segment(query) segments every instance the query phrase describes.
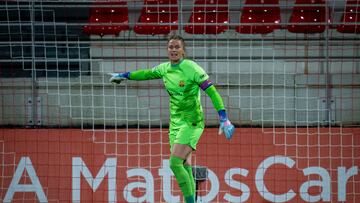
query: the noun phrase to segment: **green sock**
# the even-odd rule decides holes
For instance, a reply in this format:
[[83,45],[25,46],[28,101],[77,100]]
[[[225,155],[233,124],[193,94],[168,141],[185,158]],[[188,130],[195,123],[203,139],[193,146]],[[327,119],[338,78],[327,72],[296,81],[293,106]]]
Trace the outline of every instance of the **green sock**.
[[192,167],[190,165],[186,165],[185,163],[184,167],[187,172],[189,176],[191,185],[192,192],[195,196],[196,189],[195,186],[195,181],[193,176]]
[[175,176],[179,186],[184,196],[185,202],[188,203],[194,203],[194,195],[192,190],[190,178],[188,173],[184,167],[183,162],[185,161],[184,160],[174,156],[170,156],[170,167],[173,172]]
[[186,197],[185,198],[185,202],[188,203],[195,203],[195,201],[194,196],[188,196]]

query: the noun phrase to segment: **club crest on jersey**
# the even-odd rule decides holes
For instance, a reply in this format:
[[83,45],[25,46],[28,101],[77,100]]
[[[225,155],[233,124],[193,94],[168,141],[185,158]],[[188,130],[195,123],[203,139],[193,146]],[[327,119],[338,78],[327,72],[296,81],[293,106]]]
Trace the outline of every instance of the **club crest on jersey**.
[[184,81],[180,81],[179,83],[179,87],[184,87],[185,86],[185,82]]

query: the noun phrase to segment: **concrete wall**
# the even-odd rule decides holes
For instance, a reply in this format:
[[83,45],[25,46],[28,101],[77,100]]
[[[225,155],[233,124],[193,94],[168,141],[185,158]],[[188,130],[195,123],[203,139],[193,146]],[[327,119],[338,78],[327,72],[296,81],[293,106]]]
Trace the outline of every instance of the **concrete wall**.
[[[359,46],[356,35],[341,35],[334,32],[325,41],[322,35],[307,36],[290,34],[281,30],[266,36],[253,36],[239,35],[230,31],[216,36],[201,36],[183,35],[187,40],[187,57],[193,59],[205,69],[223,97],[231,119],[236,125],[283,126],[316,126],[326,124],[329,118],[334,125],[358,125],[360,121],[360,86]],[[160,126],[168,124],[168,97],[161,80],[136,82],[128,81],[116,87],[108,83],[108,72],[130,71],[143,68],[150,68],[166,60],[166,39],[162,36],[139,36],[132,33],[122,33],[118,38],[110,37],[101,39],[93,37],[90,51],[91,61],[91,73],[69,78],[39,77],[34,84],[30,78],[16,78],[0,79],[1,108],[1,125],[29,125],[31,121],[40,125],[70,127],[78,126],[87,127],[128,126]],[[202,100],[206,115],[208,126],[217,124],[217,116],[208,97],[204,93]],[[28,97],[40,97],[38,104],[29,104]]]

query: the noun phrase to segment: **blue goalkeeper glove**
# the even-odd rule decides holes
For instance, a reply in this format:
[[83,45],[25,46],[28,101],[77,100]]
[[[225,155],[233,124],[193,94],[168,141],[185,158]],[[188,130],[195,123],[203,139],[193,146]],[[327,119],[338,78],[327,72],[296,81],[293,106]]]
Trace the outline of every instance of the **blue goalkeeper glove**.
[[111,83],[116,84],[120,84],[123,80],[130,79],[130,72],[125,72],[121,73],[110,73],[108,74],[112,76],[109,80]]
[[229,141],[232,138],[235,128],[233,124],[232,125],[230,121],[227,117],[226,111],[225,110],[221,110],[218,112],[219,116],[220,125],[219,130],[219,135],[223,133],[225,134],[225,136]]

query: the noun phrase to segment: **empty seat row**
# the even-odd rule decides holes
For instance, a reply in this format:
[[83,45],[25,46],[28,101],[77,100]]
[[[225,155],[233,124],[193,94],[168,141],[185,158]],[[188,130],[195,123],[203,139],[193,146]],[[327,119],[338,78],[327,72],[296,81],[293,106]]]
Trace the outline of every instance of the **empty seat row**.
[[[191,34],[218,34],[224,32],[229,29],[229,25],[228,0],[195,0],[193,9],[188,23],[184,27],[184,31]],[[281,20],[279,2],[279,0],[245,0],[245,2],[240,19],[240,25],[236,27],[236,32],[247,34],[265,34],[270,33],[277,29],[281,28],[280,24]],[[138,34],[168,34],[172,30],[178,30],[178,9],[177,0],[145,0],[138,23],[134,27],[134,32]],[[88,34],[104,35],[109,34],[118,35],[121,31],[129,29],[128,11],[126,1],[115,1],[117,2],[97,3],[94,7],[90,9],[89,25],[84,26],[84,32]],[[289,32],[298,33],[319,33],[324,32],[327,23],[331,23],[329,14],[326,11],[325,0],[296,0],[289,22],[286,28]],[[341,23],[335,28],[340,32],[345,33],[360,33],[360,0],[347,0],[345,9],[341,19]]]
[[[95,3],[94,8],[90,9],[89,25],[83,26],[83,31],[87,34],[101,35],[102,36],[108,34],[113,34],[118,35],[121,31],[129,29],[128,20],[128,10],[126,6],[126,2],[102,2],[100,3]],[[113,25],[113,23],[118,23],[117,25]]]
[[356,23],[359,24],[360,20],[360,0],[347,0],[345,10],[340,21],[343,23],[336,27],[338,31],[344,33],[360,33],[360,25],[356,25]]

